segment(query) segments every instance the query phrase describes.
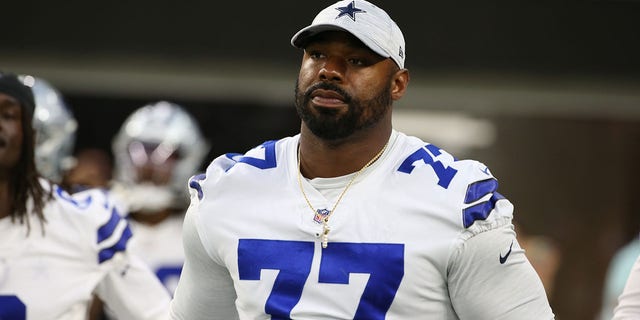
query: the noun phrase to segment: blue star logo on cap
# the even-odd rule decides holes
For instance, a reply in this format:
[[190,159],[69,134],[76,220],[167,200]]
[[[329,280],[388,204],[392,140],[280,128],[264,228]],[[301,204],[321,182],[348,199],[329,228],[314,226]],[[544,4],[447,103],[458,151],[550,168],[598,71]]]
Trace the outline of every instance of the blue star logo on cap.
[[341,11],[340,12],[336,18],[336,19],[341,17],[347,15],[354,21],[356,21],[355,13],[365,13],[367,12],[363,10],[355,7],[355,1],[352,1],[350,4],[345,7],[341,7],[335,8],[336,10]]

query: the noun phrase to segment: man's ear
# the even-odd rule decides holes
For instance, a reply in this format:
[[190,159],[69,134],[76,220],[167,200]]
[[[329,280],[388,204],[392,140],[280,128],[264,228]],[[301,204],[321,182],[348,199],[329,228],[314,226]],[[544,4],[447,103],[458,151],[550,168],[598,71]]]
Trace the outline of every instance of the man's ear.
[[401,69],[396,71],[392,78],[391,89],[391,94],[393,101],[401,99],[405,92],[408,86],[410,79],[410,77],[408,69]]

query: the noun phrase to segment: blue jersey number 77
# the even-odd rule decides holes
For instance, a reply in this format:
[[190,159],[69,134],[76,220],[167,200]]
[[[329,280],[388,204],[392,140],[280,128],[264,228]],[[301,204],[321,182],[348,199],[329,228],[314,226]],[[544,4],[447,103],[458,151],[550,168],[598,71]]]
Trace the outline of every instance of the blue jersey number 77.
[[[318,279],[310,279],[319,283],[348,284],[350,273],[369,274],[369,279],[361,297],[353,319],[384,319],[386,313],[390,307],[404,275],[404,244],[354,243],[332,242],[330,246],[322,250]],[[264,269],[280,270],[265,305],[265,312],[271,315],[273,319],[290,319],[291,311],[301,298],[305,284],[310,274],[314,251],[314,242],[249,239],[240,239],[238,250],[239,280],[260,280],[260,271]]]

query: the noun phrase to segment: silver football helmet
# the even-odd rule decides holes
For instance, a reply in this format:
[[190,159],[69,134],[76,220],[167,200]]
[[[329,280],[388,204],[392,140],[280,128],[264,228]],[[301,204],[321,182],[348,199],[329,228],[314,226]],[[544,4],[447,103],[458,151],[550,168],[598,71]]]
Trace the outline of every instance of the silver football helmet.
[[[133,112],[125,121],[113,141],[115,178],[120,187],[116,186],[114,192],[123,187],[125,201],[129,211],[147,210],[151,211],[167,207],[179,207],[184,206],[188,199],[187,183],[189,178],[196,173],[209,150],[209,145],[203,136],[197,122],[182,106],[166,101],[162,101],[146,105]],[[152,174],[165,174],[169,178],[164,180],[146,176],[144,172],[147,167],[153,167]]]
[[35,158],[36,166],[41,175],[57,183],[61,182],[65,172],[71,168],[75,163],[73,152],[78,124],[71,110],[64,101],[61,93],[46,80],[28,75],[19,76],[24,84],[31,87],[35,98],[35,106],[32,124],[36,133]]

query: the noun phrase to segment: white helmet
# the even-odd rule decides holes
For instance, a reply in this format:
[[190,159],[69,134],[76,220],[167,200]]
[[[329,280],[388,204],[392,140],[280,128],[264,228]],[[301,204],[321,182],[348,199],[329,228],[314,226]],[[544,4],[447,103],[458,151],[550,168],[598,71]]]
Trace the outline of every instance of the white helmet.
[[[146,105],[133,112],[125,121],[113,141],[113,145],[115,177],[118,182],[127,186],[140,185],[139,168],[148,164],[161,165],[171,157],[175,159],[168,183],[162,187],[174,194],[184,198],[188,197],[187,187],[188,179],[196,173],[209,150],[209,145],[203,136],[196,120],[179,105],[164,101]],[[130,205],[130,210],[143,209],[148,205]],[[144,199],[135,199],[132,201],[144,201]]]
[[31,87],[35,98],[35,107],[32,125],[36,132],[35,155],[36,167],[41,175],[57,183],[61,182],[65,172],[74,166],[75,160],[72,154],[74,148],[78,124],[70,109],[64,101],[60,92],[44,79],[22,74],[21,79],[26,85]]

